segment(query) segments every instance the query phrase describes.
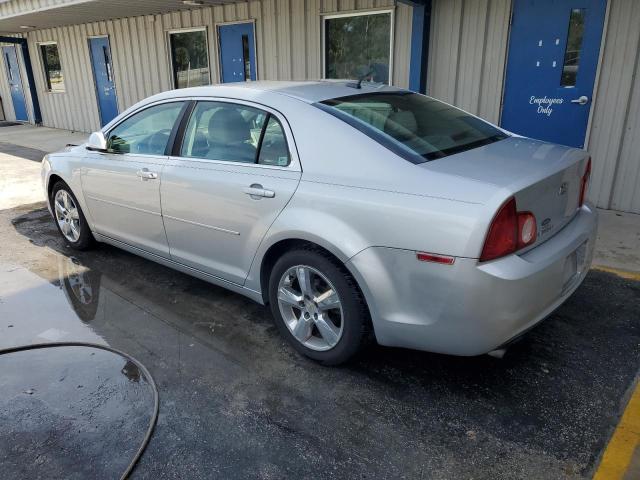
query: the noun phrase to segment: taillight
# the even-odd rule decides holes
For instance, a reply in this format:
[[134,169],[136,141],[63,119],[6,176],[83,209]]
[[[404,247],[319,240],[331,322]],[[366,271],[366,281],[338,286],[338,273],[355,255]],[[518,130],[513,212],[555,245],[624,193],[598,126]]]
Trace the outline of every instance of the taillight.
[[488,261],[508,255],[535,242],[537,234],[536,217],[530,212],[517,212],[515,197],[511,197],[500,207],[490,226],[479,261]]
[[590,177],[591,171],[591,158],[589,158],[586,166],[585,171],[581,180],[581,185],[579,201],[579,206],[582,206],[584,203],[589,184]]

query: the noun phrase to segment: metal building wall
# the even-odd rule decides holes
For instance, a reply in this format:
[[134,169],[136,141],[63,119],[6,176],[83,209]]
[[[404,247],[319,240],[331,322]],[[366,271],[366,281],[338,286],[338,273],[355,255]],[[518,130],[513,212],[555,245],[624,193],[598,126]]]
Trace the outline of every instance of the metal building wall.
[[[588,148],[595,160],[589,197],[599,207],[640,213],[640,3],[636,0],[609,0],[609,12],[604,32],[599,75],[593,97],[592,117],[588,137]],[[433,7],[427,85],[428,94],[453,104],[498,124],[500,115],[508,41],[511,0],[434,0]]]
[[605,34],[599,78],[594,97],[593,111],[588,146],[593,158],[594,171],[590,191],[590,197],[599,207],[640,213],[640,3],[636,0],[610,0],[608,19],[605,28]]
[[[213,83],[219,82],[218,49],[215,24],[253,19],[256,23],[256,41],[258,78],[281,80],[320,78],[322,74],[321,15],[325,14],[390,7],[394,7],[394,0],[251,0],[230,4],[164,14],[119,19],[29,32],[28,38],[44,125],[78,131],[91,131],[100,128],[87,37],[107,34],[110,38],[119,109],[123,110],[149,95],[172,88],[172,83],[168,45],[168,30],[207,26],[211,74]],[[393,83],[400,86],[408,86],[412,8],[404,4],[395,6]],[[64,75],[65,93],[47,92],[37,43],[47,41],[57,41]],[[6,75],[0,75],[0,93],[6,86]]]
[[511,7],[511,0],[434,0],[433,5],[429,54],[429,64],[427,70],[427,94],[455,105],[495,123],[499,122],[504,71],[505,67]]

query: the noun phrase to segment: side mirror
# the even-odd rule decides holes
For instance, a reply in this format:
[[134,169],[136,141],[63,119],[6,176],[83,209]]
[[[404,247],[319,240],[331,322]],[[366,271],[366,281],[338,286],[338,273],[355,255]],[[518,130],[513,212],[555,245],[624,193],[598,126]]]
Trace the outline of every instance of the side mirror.
[[101,152],[107,152],[107,148],[106,139],[104,135],[100,130],[91,134],[88,141],[86,148],[90,150]]

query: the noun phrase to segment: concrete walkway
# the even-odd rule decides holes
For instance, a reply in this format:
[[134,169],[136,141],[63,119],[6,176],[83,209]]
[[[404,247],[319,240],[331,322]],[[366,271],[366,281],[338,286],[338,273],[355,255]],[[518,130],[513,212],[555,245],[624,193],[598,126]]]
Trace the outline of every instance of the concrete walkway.
[[[0,128],[0,209],[12,208],[21,205],[45,200],[41,188],[39,160],[47,153],[62,149],[68,144],[79,144],[86,141],[88,134],[35,126],[21,125]],[[605,269],[613,269],[631,272],[640,272],[640,215],[613,211],[600,210],[600,225],[593,266]]]
[[90,134],[83,132],[78,132],[28,125],[15,125],[0,128],[0,142],[42,151],[49,153],[63,149],[68,144],[80,144],[85,142]]

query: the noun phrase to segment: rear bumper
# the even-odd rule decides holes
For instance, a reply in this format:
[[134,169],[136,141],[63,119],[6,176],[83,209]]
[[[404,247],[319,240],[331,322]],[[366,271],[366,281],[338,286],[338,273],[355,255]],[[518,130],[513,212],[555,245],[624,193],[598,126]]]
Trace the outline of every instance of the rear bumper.
[[348,265],[360,284],[371,311],[376,337],[380,344],[458,355],[477,355],[486,353],[504,344],[541,321],[562,304],[583,281],[591,263],[597,228],[597,215],[593,207],[584,205],[571,222],[545,243],[521,255],[513,255],[483,264],[478,263],[477,259],[457,258],[452,266],[417,261],[413,251],[379,247],[368,248],[352,258]]

